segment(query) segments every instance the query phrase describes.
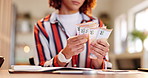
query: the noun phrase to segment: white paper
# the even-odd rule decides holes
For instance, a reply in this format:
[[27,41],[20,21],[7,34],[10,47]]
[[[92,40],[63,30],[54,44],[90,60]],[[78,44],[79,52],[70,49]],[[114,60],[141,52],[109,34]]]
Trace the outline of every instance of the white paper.
[[109,70],[106,71],[102,70],[98,70],[98,72],[96,73],[101,74],[140,74],[144,72],[133,71],[123,70],[111,70],[107,71]]
[[[77,35],[88,34],[89,34],[90,43],[95,40],[100,39],[106,39],[106,41],[109,37],[112,31],[112,29],[106,29],[106,26],[105,28],[101,28],[97,26],[99,25],[93,22],[88,22],[86,23],[78,24],[77,31]],[[90,58],[93,59],[97,59],[97,58],[94,54],[90,53]]]
[[87,71],[91,71],[95,69],[87,68],[81,68],[67,67],[44,67],[38,66],[24,65],[12,65],[10,70],[17,71],[31,72],[43,72],[48,71],[46,72],[50,71],[48,72],[52,71],[59,70],[63,69],[61,70],[74,70],[77,69],[75,70]]
[[113,30],[109,31],[108,31],[104,29],[99,28],[101,29],[98,29],[97,39],[108,39],[112,31]]
[[41,66],[37,66],[25,65],[13,65],[12,64],[11,69],[16,70],[41,70],[43,68]]

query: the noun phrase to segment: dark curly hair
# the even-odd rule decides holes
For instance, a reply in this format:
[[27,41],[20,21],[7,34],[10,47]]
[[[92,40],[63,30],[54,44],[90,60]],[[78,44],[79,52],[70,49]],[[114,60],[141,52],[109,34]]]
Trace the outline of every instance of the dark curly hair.
[[[91,15],[92,12],[92,8],[94,8],[96,4],[96,0],[85,0],[85,1],[81,7],[80,8],[79,10],[82,14],[82,12],[86,14]],[[49,0],[49,6],[50,6],[58,10],[60,10],[61,6],[61,4],[62,0]]]

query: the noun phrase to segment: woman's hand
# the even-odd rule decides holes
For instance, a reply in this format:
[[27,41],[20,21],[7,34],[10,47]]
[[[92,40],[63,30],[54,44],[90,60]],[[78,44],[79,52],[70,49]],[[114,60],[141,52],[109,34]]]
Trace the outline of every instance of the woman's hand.
[[106,53],[109,52],[109,43],[105,40],[101,39],[97,39],[99,40],[94,41],[90,44],[90,48],[91,52],[92,53],[97,56],[98,59],[103,59],[104,57],[105,55],[106,57]]
[[109,45],[107,41],[105,40],[100,39],[98,40],[97,40],[91,43],[90,46],[91,53],[92,53],[97,56],[97,59],[93,59],[92,62],[93,66],[98,69],[101,69],[103,64],[103,59],[106,55],[106,54],[109,50]]
[[83,51],[84,49],[84,42],[85,44],[88,40],[88,35],[86,34],[82,35],[81,35],[69,38],[67,41],[67,45],[66,46],[63,50],[62,52],[68,60],[70,58],[74,55],[77,55]]

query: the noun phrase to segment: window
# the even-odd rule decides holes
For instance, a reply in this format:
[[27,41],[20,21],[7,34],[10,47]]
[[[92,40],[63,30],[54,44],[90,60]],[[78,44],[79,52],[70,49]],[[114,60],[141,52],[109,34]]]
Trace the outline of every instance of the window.
[[[134,26],[134,30],[137,30],[144,33],[145,34],[147,34],[148,30],[148,22],[147,24],[148,16],[148,8],[145,9],[140,11],[136,13],[135,12],[134,20],[135,18]],[[144,47],[148,46],[148,38],[143,41],[145,42],[142,42],[142,40],[138,38],[137,37],[134,41],[131,39],[129,39],[128,44],[129,42],[128,46],[129,46],[128,52],[131,53],[142,52],[143,48]],[[147,49],[146,47],[145,49]]]
[[[144,34],[147,34],[148,36],[148,22],[147,24],[148,16],[148,1],[146,0],[144,1],[138,5],[133,8],[129,10],[128,17],[128,31],[131,33],[136,30],[137,31],[141,32],[144,37]],[[141,37],[134,38],[134,41],[132,36],[134,35],[129,35],[128,38],[128,52],[131,53],[135,53],[144,51],[143,47],[144,47],[148,46],[148,38],[147,38],[142,41],[143,40],[139,38]],[[148,51],[147,47],[146,49],[145,47],[145,52],[147,48],[147,52]]]
[[114,49],[116,54],[120,54],[126,51],[127,39],[127,31],[128,33],[127,29],[127,25],[126,14],[125,16],[124,14],[116,18],[115,23],[115,30],[114,28],[115,34],[115,49]]
[[146,9],[145,9],[137,13],[136,12],[135,19],[135,29],[141,31],[148,31],[148,21],[147,23],[148,19],[148,8]]
[[[135,19],[135,29],[140,31],[144,33],[144,34],[148,34],[147,31],[148,33],[148,21],[147,23],[148,19],[148,8],[147,8],[143,10],[137,13],[136,12]],[[145,39],[143,45],[144,43],[144,48],[145,47],[148,46],[148,38]],[[143,43],[141,42],[139,42],[138,44],[137,42],[137,46],[139,44],[139,45]],[[142,52],[142,48],[143,46],[141,45],[141,50]],[[140,47],[139,50],[140,52]]]

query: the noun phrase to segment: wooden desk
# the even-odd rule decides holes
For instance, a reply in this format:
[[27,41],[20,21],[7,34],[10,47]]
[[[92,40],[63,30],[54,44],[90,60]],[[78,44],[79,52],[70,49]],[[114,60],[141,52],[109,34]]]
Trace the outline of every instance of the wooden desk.
[[[70,74],[49,74],[45,73],[47,74],[39,73],[30,73],[24,74],[26,73],[20,74],[11,74],[7,71],[9,70],[0,70],[0,78],[148,78],[148,72],[143,72],[139,74],[104,74],[90,75],[85,75],[87,74],[82,75]],[[134,70],[134,71],[139,72],[139,71]]]

